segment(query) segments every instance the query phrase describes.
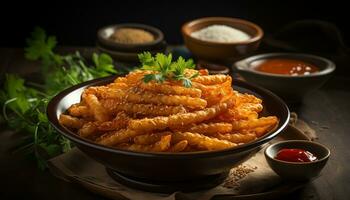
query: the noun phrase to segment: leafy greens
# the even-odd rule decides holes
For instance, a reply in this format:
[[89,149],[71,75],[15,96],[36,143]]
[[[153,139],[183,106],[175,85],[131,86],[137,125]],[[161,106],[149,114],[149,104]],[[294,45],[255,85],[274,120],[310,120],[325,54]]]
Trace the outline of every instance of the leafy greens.
[[100,77],[108,76],[117,73],[114,67],[112,58],[106,54],[93,54],[92,59],[93,65],[90,65],[78,52],[71,54],[63,55],[57,54],[53,51],[57,44],[55,36],[47,36],[44,30],[40,28],[35,28],[27,42],[28,47],[25,50],[25,57],[30,60],[41,62],[41,72],[44,78],[44,84],[33,83],[27,82],[15,74],[6,74],[2,90],[0,90],[0,101],[2,105],[2,116],[10,128],[25,133],[27,136],[23,141],[16,151],[24,151],[35,155],[39,167],[43,170],[46,166],[46,159],[70,150],[72,146],[69,140],[59,135],[53,127],[49,123],[46,114],[46,108],[49,101],[52,97],[62,90],[73,85],[89,80]]
[[200,74],[196,73],[188,77],[184,74],[186,69],[194,69],[195,66],[192,59],[186,60],[181,57],[179,57],[176,61],[172,61],[172,54],[166,55],[158,53],[154,58],[149,52],[145,52],[138,55],[140,61],[142,65],[142,69],[147,70],[155,71],[157,73],[148,74],[144,76],[143,81],[147,83],[153,80],[161,83],[167,80],[175,80],[182,81],[182,84],[186,87],[191,87],[192,85],[191,79],[199,75]]

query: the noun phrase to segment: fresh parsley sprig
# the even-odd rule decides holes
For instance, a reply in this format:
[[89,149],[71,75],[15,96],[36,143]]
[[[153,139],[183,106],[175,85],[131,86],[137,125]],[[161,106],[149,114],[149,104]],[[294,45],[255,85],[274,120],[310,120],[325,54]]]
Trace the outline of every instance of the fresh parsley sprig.
[[150,52],[145,52],[138,55],[140,61],[142,66],[141,69],[155,71],[155,73],[145,75],[143,79],[144,82],[147,83],[153,80],[160,83],[164,82],[166,80],[175,80],[182,81],[183,87],[191,87],[192,85],[191,79],[196,77],[199,73],[196,73],[190,76],[186,76],[185,71],[187,69],[194,69],[195,66],[192,59],[186,61],[184,58],[180,57],[175,61],[172,60],[172,54],[165,55],[160,53],[153,57]]
[[44,30],[40,28],[36,28],[27,40],[28,47],[25,48],[25,57],[30,60],[40,61],[41,72],[44,77],[40,84],[28,82],[15,74],[6,74],[3,89],[0,90],[0,101],[2,106],[2,118],[11,129],[22,132],[27,136],[15,151],[28,153],[35,156],[39,167],[43,170],[46,166],[46,160],[51,157],[70,150],[72,146],[69,140],[61,136],[49,123],[46,114],[47,105],[50,99],[56,94],[62,90],[73,85],[99,77],[108,76],[118,72],[114,69],[112,58],[106,54],[92,54],[92,63],[87,62],[78,52],[71,54],[61,55],[54,52],[57,42],[55,36],[47,36]]

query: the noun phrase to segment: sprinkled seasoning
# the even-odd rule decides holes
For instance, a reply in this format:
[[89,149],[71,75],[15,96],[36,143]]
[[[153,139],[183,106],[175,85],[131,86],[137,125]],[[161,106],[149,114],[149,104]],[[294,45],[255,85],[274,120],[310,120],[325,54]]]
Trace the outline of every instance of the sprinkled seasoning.
[[151,42],[155,40],[154,35],[149,32],[141,29],[133,28],[118,28],[120,29],[116,29],[112,35],[108,38],[114,41],[119,43],[130,44],[135,44],[146,43]]
[[223,186],[223,187],[230,188],[238,188],[239,186],[239,185],[238,181],[242,179],[248,175],[250,173],[254,172],[257,168],[256,166],[254,167],[249,166],[245,165],[240,165],[236,167],[231,169],[229,173],[228,178],[224,181]]
[[207,27],[191,33],[191,36],[201,40],[217,42],[224,42],[228,43],[233,42],[241,42],[247,40],[248,40],[252,37],[248,35],[248,34],[238,29],[229,26],[223,25],[212,25]]

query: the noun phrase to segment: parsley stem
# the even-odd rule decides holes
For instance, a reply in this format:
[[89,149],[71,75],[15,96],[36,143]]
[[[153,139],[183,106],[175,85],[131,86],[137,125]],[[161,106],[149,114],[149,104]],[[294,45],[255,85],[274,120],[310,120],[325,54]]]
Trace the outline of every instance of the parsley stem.
[[8,104],[17,100],[17,98],[14,98],[7,100],[4,104],[2,108],[2,112],[4,117],[7,122],[9,119],[7,115],[6,109]]

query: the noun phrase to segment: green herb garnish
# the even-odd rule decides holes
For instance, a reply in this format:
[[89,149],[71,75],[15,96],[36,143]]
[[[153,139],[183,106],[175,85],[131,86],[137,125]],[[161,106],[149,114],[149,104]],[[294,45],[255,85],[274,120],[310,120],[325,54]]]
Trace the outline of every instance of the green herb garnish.
[[25,133],[27,137],[23,141],[15,151],[30,153],[35,156],[39,167],[43,169],[46,167],[46,160],[51,157],[70,150],[72,146],[69,140],[59,135],[53,127],[49,123],[46,114],[46,108],[49,101],[52,97],[62,90],[73,85],[96,78],[118,73],[114,68],[112,58],[106,54],[92,54],[92,64],[89,64],[78,52],[71,54],[61,55],[54,52],[57,43],[55,36],[47,36],[44,30],[40,28],[36,28],[27,41],[28,46],[25,50],[25,55],[27,59],[41,62],[41,72],[44,78],[43,83],[33,83],[25,80],[14,74],[7,74],[5,78],[4,86],[0,93],[0,101],[2,106],[2,117],[7,123],[10,128]]
[[156,73],[144,75],[143,82],[147,83],[154,80],[155,81],[161,83],[167,80],[175,80],[182,81],[183,87],[191,87],[192,85],[191,79],[199,75],[200,74],[196,73],[190,76],[185,76],[185,69],[194,69],[195,66],[192,59],[187,60],[187,61],[180,56],[176,61],[172,61],[172,54],[166,55],[158,53],[154,58],[148,51],[138,55],[140,61],[142,66],[141,69],[155,71]]

